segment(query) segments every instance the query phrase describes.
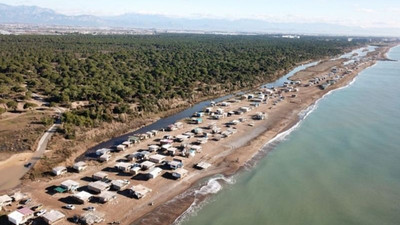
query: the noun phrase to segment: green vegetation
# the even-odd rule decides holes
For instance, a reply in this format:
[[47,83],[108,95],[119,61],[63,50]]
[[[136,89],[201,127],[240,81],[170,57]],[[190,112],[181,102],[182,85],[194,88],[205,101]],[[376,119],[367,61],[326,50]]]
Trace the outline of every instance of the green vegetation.
[[119,114],[129,114],[135,117],[143,113],[164,111],[172,107],[164,102],[174,100],[193,102],[202,97],[230,92],[260,84],[277,78],[277,72],[289,68],[302,61],[340,54],[344,49],[360,44],[360,41],[348,42],[346,38],[308,37],[300,39],[283,39],[270,36],[229,36],[207,35],[164,35],[142,36],[102,36],[80,35],[50,36],[0,36],[0,97],[7,99],[30,98],[32,92],[49,96],[48,101],[53,105],[58,104],[69,105],[74,101],[89,101],[89,105],[76,109],[64,114],[63,121],[73,125],[90,127],[105,121],[118,120],[122,118]]

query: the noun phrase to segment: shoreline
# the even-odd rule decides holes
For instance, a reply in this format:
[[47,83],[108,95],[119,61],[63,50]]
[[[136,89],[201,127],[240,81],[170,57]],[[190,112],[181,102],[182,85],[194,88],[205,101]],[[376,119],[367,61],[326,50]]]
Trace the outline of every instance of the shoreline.
[[[224,180],[229,179],[238,174],[243,170],[256,166],[257,162],[268,155],[274,149],[276,144],[278,144],[288,135],[300,126],[301,123],[317,106],[320,100],[322,100],[327,96],[335,92],[350,86],[355,82],[359,74],[364,70],[375,66],[378,61],[395,61],[388,58],[387,54],[391,49],[400,45],[394,45],[389,47],[385,47],[380,54],[380,58],[373,60],[369,66],[367,66],[353,76],[351,80],[347,81],[341,86],[337,86],[333,89],[327,92],[306,108],[300,111],[297,118],[293,120],[283,129],[273,137],[269,139],[264,136],[268,131],[250,141],[246,146],[240,148],[249,148],[258,149],[252,156],[237,169],[227,169],[220,173],[215,172],[198,179],[201,180],[209,180],[218,175],[222,175]],[[160,225],[173,224],[180,224],[180,222],[185,221],[186,216],[190,216],[192,212],[188,211],[194,204],[200,204],[208,198],[212,193],[201,196],[188,196],[191,194],[185,192],[192,192],[196,190],[197,186],[202,185],[198,181],[175,197],[167,202],[159,208],[157,208],[140,218],[135,220],[130,223],[132,225],[141,225],[149,222],[149,217],[153,217],[162,216],[162,218],[157,218],[158,221],[164,221],[160,223],[155,223]],[[174,211],[172,216],[169,208],[175,208],[181,206],[181,207],[178,211]],[[257,146],[258,142],[264,142],[265,144],[260,147]],[[184,199],[180,199],[181,195],[185,195]],[[305,115],[301,116],[299,115],[305,111]],[[165,211],[169,213],[166,215]],[[200,209],[203,206],[199,206]]]
[[[148,217],[153,217],[159,208],[168,205],[168,202],[173,201],[189,189],[194,188],[199,185],[198,181],[220,174],[227,176],[231,176],[245,167],[247,163],[257,156],[262,148],[275,140],[281,134],[288,131],[301,122],[301,118],[299,118],[299,113],[312,106],[330,92],[346,86],[353,81],[361,71],[375,64],[378,60],[370,60],[367,66],[363,67],[334,85],[327,90],[322,91],[316,88],[307,89],[304,93],[302,88],[298,97],[300,101],[288,102],[272,107],[268,113],[269,117],[267,120],[259,122],[252,128],[247,127],[237,133],[244,135],[234,140],[221,140],[217,146],[221,149],[220,152],[207,154],[201,158],[207,158],[212,161],[214,166],[208,170],[200,172],[193,170],[190,171],[192,174],[185,179],[172,184],[168,187],[160,187],[152,181],[149,185],[156,185],[150,197],[139,203],[133,199],[127,202],[127,209],[110,209],[108,204],[98,208],[107,209],[116,213],[107,217],[111,221],[117,217],[122,224],[129,224],[133,222],[135,224],[141,224],[148,223]],[[32,198],[44,202],[53,207],[59,207],[60,203],[58,199],[51,199],[47,201],[43,198],[50,197],[45,193],[40,193],[50,184],[57,184],[67,177],[56,177],[47,182],[39,181],[29,182],[21,187],[23,191],[30,193]],[[184,196],[179,202],[172,207],[167,206],[168,214],[161,212],[161,217],[157,217],[158,223],[150,223],[153,224],[169,224],[175,221],[192,203],[189,196]],[[264,157],[273,149],[268,149],[260,158]],[[154,206],[147,206],[147,202],[153,202],[154,199]],[[70,175],[70,178],[76,178],[80,174]],[[99,169],[100,165],[95,164],[95,168]],[[387,48],[380,51],[387,51],[391,48]],[[32,192],[32,187],[38,188]],[[161,211],[166,210],[161,208]]]

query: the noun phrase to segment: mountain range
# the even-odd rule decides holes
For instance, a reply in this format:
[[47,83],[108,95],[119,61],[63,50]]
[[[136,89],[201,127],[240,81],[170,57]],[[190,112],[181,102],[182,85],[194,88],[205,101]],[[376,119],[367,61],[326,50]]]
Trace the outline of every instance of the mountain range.
[[324,23],[279,23],[253,19],[239,19],[235,20],[203,18],[178,18],[161,15],[150,15],[146,14],[130,13],[117,16],[101,16],[85,15],[71,16],[58,13],[52,10],[35,6],[12,6],[4,4],[0,4],[0,24],[16,24],[58,26],[72,26],[102,28],[130,28],[149,29],[172,30],[191,30],[204,31],[227,32],[246,32],[269,33],[285,33],[308,34],[343,35],[360,35],[367,36],[371,35],[388,36],[400,36],[400,30],[392,28],[363,28]]

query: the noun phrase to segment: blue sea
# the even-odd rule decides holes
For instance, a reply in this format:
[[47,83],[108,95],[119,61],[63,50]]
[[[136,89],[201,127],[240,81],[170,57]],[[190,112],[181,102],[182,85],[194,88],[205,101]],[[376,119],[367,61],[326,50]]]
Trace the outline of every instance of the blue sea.
[[[265,146],[265,150],[269,148],[274,149],[254,165],[249,165],[246,170],[228,179],[212,179],[207,187],[214,188],[216,193],[203,202],[192,206],[176,223],[186,225],[240,225],[247,224],[284,225],[400,225],[400,62],[382,61],[360,73],[354,81],[347,87],[334,91],[327,95],[301,116],[305,117],[291,133]],[[400,60],[400,46],[391,50],[388,55],[392,59]]]

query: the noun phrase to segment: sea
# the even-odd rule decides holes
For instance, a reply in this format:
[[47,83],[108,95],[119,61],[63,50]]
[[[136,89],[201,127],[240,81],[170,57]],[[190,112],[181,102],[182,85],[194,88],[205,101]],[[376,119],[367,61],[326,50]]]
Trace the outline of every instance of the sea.
[[[251,160],[242,171],[231,177],[216,176],[211,178],[196,194],[209,196],[204,201],[196,202],[176,220],[174,224],[187,225],[255,225],[259,224],[272,225],[400,225],[400,61],[380,61],[373,66],[362,71],[348,86],[332,91],[299,115],[301,120],[297,125],[266,144],[255,159]],[[400,47],[395,47],[387,54],[391,59],[400,60]]]

